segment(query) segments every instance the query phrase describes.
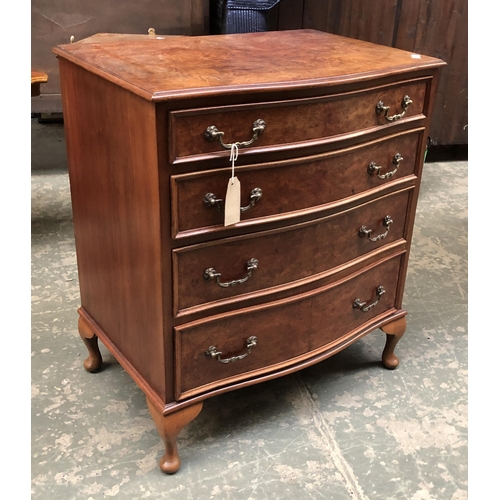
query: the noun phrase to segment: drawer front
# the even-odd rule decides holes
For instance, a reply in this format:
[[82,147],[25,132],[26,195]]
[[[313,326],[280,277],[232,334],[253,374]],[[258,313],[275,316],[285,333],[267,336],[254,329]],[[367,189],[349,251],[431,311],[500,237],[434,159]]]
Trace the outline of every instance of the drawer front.
[[[223,301],[247,298],[252,294],[282,286],[298,286],[306,280],[316,279],[323,273],[331,273],[333,269],[373,250],[405,237],[407,207],[413,189],[407,189],[384,197],[336,215],[290,227],[204,243],[174,250],[174,315],[183,314],[194,308],[207,308]],[[251,263],[253,258],[257,260],[257,267]]]
[[[395,307],[396,293],[401,264],[401,256],[397,256],[344,280],[296,297],[203,320],[175,328],[176,356],[176,398],[181,399],[241,380],[283,368],[305,360],[345,341],[359,329],[389,313]],[[355,301],[365,303],[366,313],[359,307],[354,307]],[[257,344],[252,347],[252,337],[257,337]],[[241,357],[231,362],[223,363],[232,357]],[[384,293],[378,288],[383,287]]]
[[[387,116],[393,118],[404,113],[401,120],[419,116],[423,118],[426,90],[430,80],[422,79],[413,81],[331,96],[276,102],[175,111],[170,112],[170,162],[175,163],[181,161],[199,160],[229,155],[228,151],[221,146],[217,140],[208,140],[204,134],[208,127],[214,127],[224,134],[222,138],[224,143],[244,142],[253,139],[253,124],[258,120],[265,120],[265,129],[249,147],[240,149],[240,155],[252,150],[255,152],[288,147],[294,148],[323,143],[368,131],[389,126],[399,120],[389,121],[385,116],[385,112],[376,112],[379,101],[388,107]],[[410,97],[412,102],[404,112],[402,102],[405,95]]]
[[[236,168],[236,174],[242,186],[241,204],[243,209],[240,225],[257,222],[266,218],[286,218],[300,215],[311,209],[316,210],[332,207],[362,193],[379,188],[414,174],[418,152],[423,145],[423,128],[362,145],[326,154],[269,164],[254,165]],[[224,199],[231,168],[172,176],[172,237],[180,237],[209,230],[223,230]],[[251,196],[258,189],[262,190],[260,197],[256,200]]]

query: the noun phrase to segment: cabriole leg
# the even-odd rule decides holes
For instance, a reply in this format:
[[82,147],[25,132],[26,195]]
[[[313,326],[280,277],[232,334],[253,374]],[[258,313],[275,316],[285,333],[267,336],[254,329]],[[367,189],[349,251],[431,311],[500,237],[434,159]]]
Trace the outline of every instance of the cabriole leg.
[[386,333],[386,342],[384,350],[382,354],[382,361],[385,367],[389,369],[395,369],[399,364],[399,359],[394,353],[395,347],[404,334],[406,329],[406,317],[402,317],[380,328]]
[[78,321],[78,330],[81,337],[89,352],[89,357],[85,360],[83,364],[85,369],[90,372],[94,373],[100,370],[102,365],[102,357],[99,349],[98,342],[98,337],[94,333],[88,326],[84,320],[80,317]]
[[160,469],[164,472],[170,474],[177,472],[180,466],[180,460],[177,448],[177,437],[181,430],[199,414],[204,404],[200,402],[165,416],[146,397],[149,410],[157,428],[159,434],[165,445],[165,453],[159,463]]

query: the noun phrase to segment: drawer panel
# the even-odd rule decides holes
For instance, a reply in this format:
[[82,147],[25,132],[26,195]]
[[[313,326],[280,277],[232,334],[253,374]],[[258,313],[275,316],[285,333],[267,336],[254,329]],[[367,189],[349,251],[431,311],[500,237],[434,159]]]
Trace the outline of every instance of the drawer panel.
[[[423,144],[423,128],[391,136],[363,145],[341,150],[336,152],[287,161],[239,167],[235,169],[242,186],[242,207],[251,205],[251,193],[256,187],[262,190],[262,196],[247,210],[242,212],[240,226],[267,218],[285,218],[299,215],[308,210],[326,208],[345,201],[364,192],[376,189],[414,174],[417,154]],[[174,238],[214,229],[223,230],[223,210],[225,193],[231,168],[172,176],[172,234]],[[212,204],[202,201],[209,194],[222,201]],[[382,169],[369,168],[372,163]]]
[[208,127],[215,126],[222,133],[225,144],[248,141],[253,137],[253,123],[260,119],[265,121],[267,127],[250,147],[240,149],[240,155],[250,151],[257,152],[287,147],[300,147],[323,143],[351,135],[389,126],[397,121],[390,122],[385,118],[384,113],[378,114],[375,107],[380,102],[389,107],[388,116],[402,114],[402,99],[407,94],[413,101],[401,120],[419,116],[423,117],[427,85],[431,80],[422,79],[331,96],[234,106],[228,106],[176,111],[170,112],[170,150],[169,157],[172,162],[206,159],[219,156],[228,157],[228,151],[221,146],[217,140],[211,141],[205,137],[205,132]]
[[[331,284],[300,296],[198,321],[175,328],[176,356],[176,398],[181,399],[241,380],[290,366],[322,352],[348,339],[356,330],[375,320],[380,319],[394,309],[402,256],[397,256],[337,283]],[[220,352],[221,360],[247,354],[247,340],[253,336],[257,337],[257,343],[248,355],[233,362],[223,363],[205,353],[212,345],[216,352]],[[352,306],[358,298],[368,306],[378,299],[378,303],[366,312]],[[383,286],[385,292],[377,298],[378,286]]]
[[[250,294],[272,289],[279,286],[297,286],[323,273],[332,272],[332,269],[391,242],[405,237],[407,207],[413,189],[409,188],[335,215],[290,227],[203,243],[174,250],[174,315],[182,314],[193,308],[205,308],[229,300],[248,298]],[[258,267],[251,270],[251,259],[257,259]]]

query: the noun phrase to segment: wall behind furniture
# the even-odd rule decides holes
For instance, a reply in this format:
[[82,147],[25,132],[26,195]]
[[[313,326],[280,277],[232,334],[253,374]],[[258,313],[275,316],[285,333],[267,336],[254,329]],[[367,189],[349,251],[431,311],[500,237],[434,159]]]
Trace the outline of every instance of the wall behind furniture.
[[441,146],[466,145],[468,141],[467,127],[468,121],[468,0],[382,0],[375,2],[363,0],[281,0],[274,14],[270,29],[286,29],[311,28],[437,57],[447,62],[447,66],[443,69],[436,99],[430,134],[431,144]]
[[97,33],[147,34],[152,26],[158,34],[181,35],[200,35],[208,32],[208,2],[204,0],[130,0],[31,0],[31,68],[48,73],[48,82],[41,86],[41,96],[32,99],[32,113],[61,113],[61,102],[59,76],[56,58],[51,49],[56,45],[69,43],[71,35],[78,41]]

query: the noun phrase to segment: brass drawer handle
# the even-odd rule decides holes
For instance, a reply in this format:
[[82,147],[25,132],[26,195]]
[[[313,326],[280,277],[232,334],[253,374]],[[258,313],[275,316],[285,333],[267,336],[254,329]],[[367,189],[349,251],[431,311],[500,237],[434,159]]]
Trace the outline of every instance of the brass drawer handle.
[[383,101],[379,101],[376,105],[375,109],[377,114],[384,114],[385,119],[390,122],[398,120],[402,118],[405,114],[410,104],[412,104],[412,101],[408,95],[405,95],[401,103],[401,106],[403,110],[401,113],[390,116],[388,116],[388,112],[391,106],[385,106]]
[[375,306],[377,305],[381,297],[385,292],[385,290],[383,286],[378,286],[376,292],[376,300],[368,306],[367,307],[366,302],[362,302],[359,298],[355,299],[354,303],[353,304],[353,308],[357,308],[361,310],[363,312],[367,312]]
[[[224,214],[224,204],[222,199],[218,199],[214,193],[208,193],[204,196],[203,201],[204,205],[208,207],[215,207],[220,213]],[[254,206],[256,202],[260,200],[263,194],[262,189],[256,187],[251,191],[250,198],[250,204],[244,207],[240,207],[240,212],[245,212]]]
[[247,275],[243,278],[226,282],[221,282],[220,280],[221,274],[217,272],[214,268],[210,268],[206,269],[203,276],[205,280],[210,280],[215,278],[217,284],[221,287],[225,288],[233,286],[244,283],[250,278],[254,269],[257,269],[259,263],[257,259],[253,258],[247,262],[246,268],[247,270]]
[[248,356],[251,352],[252,348],[256,346],[258,340],[256,336],[252,336],[246,339],[246,352],[243,354],[225,359],[221,358],[222,354],[217,348],[216,346],[210,346],[205,352],[206,355],[216,359],[218,362],[226,364],[237,361],[243,359]]
[[266,127],[265,121],[261,119],[257,119],[253,124],[253,137],[248,141],[231,143],[229,144],[224,143],[222,139],[224,135],[224,132],[218,130],[216,126],[210,126],[206,129],[204,134],[206,139],[210,141],[218,140],[221,146],[226,149],[231,149],[233,144],[239,148],[248,146],[255,142],[259,136],[263,133]]
[[370,175],[376,175],[380,179],[386,179],[390,178],[395,175],[399,168],[400,164],[404,159],[400,153],[396,153],[393,158],[391,163],[395,165],[395,169],[391,171],[384,174],[379,173],[383,167],[377,166],[375,162],[370,163],[367,170]]
[[365,225],[361,226],[358,232],[358,236],[362,238],[367,237],[369,241],[375,242],[385,238],[390,230],[390,225],[394,222],[391,217],[388,215],[384,217],[382,224],[387,228],[385,232],[374,237],[370,237],[372,232],[372,229],[367,229]]

